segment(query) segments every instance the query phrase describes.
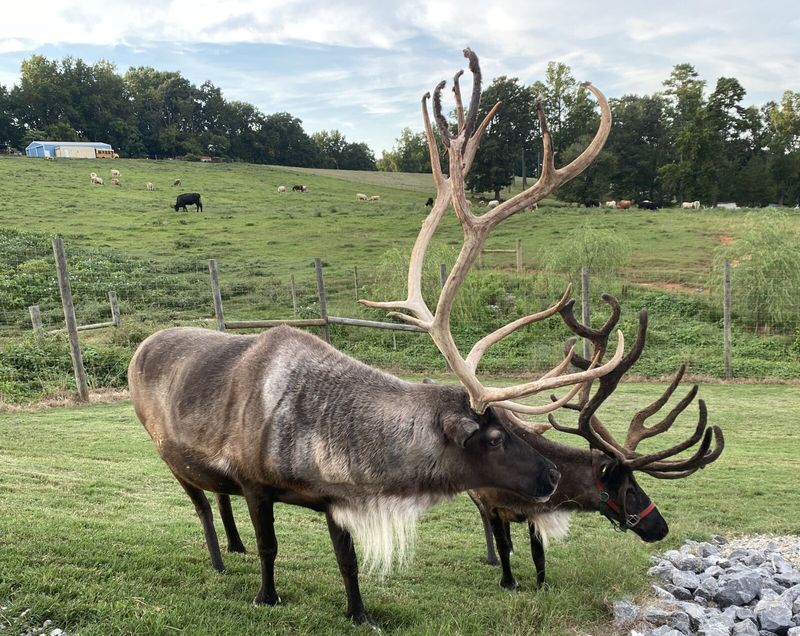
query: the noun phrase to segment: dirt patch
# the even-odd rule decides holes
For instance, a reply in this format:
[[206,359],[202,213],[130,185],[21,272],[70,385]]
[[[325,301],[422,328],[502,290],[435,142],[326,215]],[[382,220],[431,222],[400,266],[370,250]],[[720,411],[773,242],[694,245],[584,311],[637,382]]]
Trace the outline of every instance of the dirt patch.
[[[0,413],[21,412],[34,412],[52,408],[72,406],[82,406],[87,404],[76,399],[75,393],[62,395],[53,396],[31,403],[21,405],[8,403],[0,400]],[[89,404],[102,404],[119,402],[130,398],[127,389],[99,389],[89,393]]]
[[642,287],[656,289],[669,292],[676,292],[696,294],[697,293],[702,293],[705,291],[700,288],[690,286],[682,283],[670,282],[642,282],[638,284]]
[[718,238],[719,243],[723,245],[729,245],[733,243],[735,239],[732,236],[728,235],[719,235]]

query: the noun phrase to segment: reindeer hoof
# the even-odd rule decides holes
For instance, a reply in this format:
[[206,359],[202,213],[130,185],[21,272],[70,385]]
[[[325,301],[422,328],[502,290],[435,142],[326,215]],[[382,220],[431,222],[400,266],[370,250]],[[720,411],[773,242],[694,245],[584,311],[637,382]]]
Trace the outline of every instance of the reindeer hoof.
[[280,598],[276,593],[268,594],[262,594],[260,591],[252,603],[255,605],[266,605],[273,606],[280,605],[282,602]]
[[237,553],[246,554],[246,550],[243,544],[239,543],[240,544],[227,545],[227,552],[232,553]]
[[360,612],[356,613],[349,616],[354,624],[359,625],[363,625],[367,626],[376,632],[382,632],[376,621],[365,610]]
[[519,591],[519,583],[513,578],[509,581],[501,581],[500,585],[505,589],[512,591]]

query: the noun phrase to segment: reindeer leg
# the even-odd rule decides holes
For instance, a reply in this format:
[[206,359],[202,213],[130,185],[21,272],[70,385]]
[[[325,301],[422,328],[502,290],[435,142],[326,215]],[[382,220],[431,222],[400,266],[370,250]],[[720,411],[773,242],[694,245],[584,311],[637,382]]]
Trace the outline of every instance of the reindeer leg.
[[278,547],[274,529],[273,500],[268,490],[261,488],[245,489],[244,494],[255,530],[256,535],[257,547],[261,565],[261,586],[257,595],[254,600],[254,604],[260,604],[275,605],[280,603],[281,599],[276,593],[274,581],[274,566]]
[[535,525],[529,522],[529,529],[531,544],[531,551],[532,557],[537,573],[537,585],[541,588],[546,586],[545,565],[545,557],[544,546],[536,532]]
[[216,493],[216,498],[218,507],[224,526],[227,539],[227,551],[231,552],[246,553],[246,550],[242,542],[236,525],[234,519],[229,495]]
[[506,530],[506,525],[493,511],[490,515],[490,521],[501,563],[502,573],[500,585],[504,588],[513,591],[517,590],[519,586],[511,571],[510,564],[510,547]]
[[514,554],[513,547],[513,543],[511,533],[511,527],[510,522],[506,521],[504,524],[505,526],[505,530],[509,547],[510,554]]
[[484,531],[487,550],[487,563],[492,566],[497,566],[499,563],[495,550],[491,524],[487,514],[481,509],[480,513]]
[[344,583],[347,597],[347,616],[356,624],[365,624],[377,630],[377,624],[364,608],[358,581],[358,568],[356,555],[351,534],[334,522],[329,512],[326,512],[326,519],[335,554]]
[[217,571],[224,572],[224,564],[222,559],[217,536],[213,521],[213,513],[209,502],[203,490],[191,484],[176,476],[176,477],[194,504],[196,512],[200,520],[202,525],[207,546],[211,559],[212,565]]

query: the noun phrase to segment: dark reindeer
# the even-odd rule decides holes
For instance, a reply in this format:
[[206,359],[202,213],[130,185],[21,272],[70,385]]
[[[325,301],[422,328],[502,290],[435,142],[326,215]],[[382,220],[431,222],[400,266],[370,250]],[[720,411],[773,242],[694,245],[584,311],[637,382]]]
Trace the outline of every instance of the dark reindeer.
[[[324,512],[347,595],[347,614],[354,622],[375,625],[362,603],[353,537],[360,546],[368,566],[385,571],[404,554],[418,516],[431,505],[469,488],[491,488],[514,493],[524,500],[543,501],[554,492],[560,474],[519,434],[535,435],[536,429],[510,411],[517,408],[549,413],[573,397],[583,383],[609,372],[623,357],[623,338],[619,332],[616,354],[604,365],[564,375],[572,354],[536,381],[500,389],[482,386],[474,371],[487,348],[515,330],[555,314],[567,304],[570,288],[557,304],[542,312],[522,318],[480,340],[465,359],[461,357],[448,326],[453,300],[490,231],[498,223],[549,194],[587,167],[600,151],[610,128],[610,112],[604,97],[590,86],[602,105],[601,127],[591,145],[570,165],[556,171],[552,164],[552,146],[540,102],[537,109],[544,133],[545,165],[538,183],[479,218],[470,214],[463,184],[484,130],[499,107],[498,103],[476,128],[481,79],[477,56],[466,50],[474,80],[469,116],[465,121],[456,75],[457,136],[450,134],[441,111],[441,83],[434,92],[434,111],[450,153],[451,175],[443,177],[424,96],[422,106],[438,197],[416,241],[410,263],[408,300],[384,303],[363,301],[366,305],[407,310],[399,316],[427,331],[461,381],[464,388],[409,383],[350,359],[312,335],[283,326],[257,336],[237,336],[200,329],[174,328],[156,333],[142,343],[130,363],[128,378],[134,408],[160,454],[193,502],[200,519],[213,566],[221,572],[224,567],[206,491],[215,493],[231,551],[244,551],[231,511],[229,495],[244,495],[254,528],[261,565],[261,586],[254,602],[273,605],[280,601],[273,582],[277,545],[273,524],[273,505],[278,501]],[[443,288],[435,313],[427,307],[421,293],[422,261],[430,239],[451,202],[467,234],[461,253]],[[563,399],[536,407],[516,404],[517,398],[564,386],[574,387]]]
[[[510,493],[493,490],[481,490],[468,492],[481,513],[487,546],[487,562],[497,564],[491,535],[497,544],[502,570],[501,587],[515,590],[518,586],[510,568],[509,555],[511,551],[510,522],[528,522],[532,553],[539,587],[545,583],[545,549],[549,539],[567,534],[570,511],[599,511],[621,531],[631,530],[646,542],[662,540],[668,534],[668,526],[655,505],[636,481],[633,471],[639,471],[657,478],[674,479],[685,477],[717,459],[725,446],[720,427],[707,428],[707,410],[703,400],[699,400],[699,420],[694,432],[688,439],[665,450],[643,455],[635,451],[640,441],[666,431],[694,399],[699,388],[695,385],[659,423],[646,428],[645,421],[664,406],[680,383],[685,370],[683,365],[661,397],[635,414],[631,421],[625,442],[620,445],[596,416],[596,411],[617,387],[622,376],[638,359],[644,347],[647,327],[647,311],[641,310],[636,341],[632,348],[615,369],[599,379],[599,387],[590,400],[590,383],[582,389],[578,404],[564,407],[580,411],[577,428],[562,427],[550,416],[551,425],[558,430],[579,435],[589,442],[590,450],[569,447],[538,436],[523,435],[531,445],[555,463],[562,476],[556,491],[546,503],[526,502]],[[620,307],[614,298],[604,295],[603,299],[612,307],[611,317],[601,329],[595,330],[579,323],[574,317],[572,300],[561,309],[562,318],[576,334],[592,341],[595,355],[604,353],[608,336],[619,319]],[[667,460],[694,445],[701,442],[697,451],[690,458]],[[591,362],[575,354],[572,361],[578,368],[587,369]],[[710,449],[713,434],[716,441],[714,450]]]

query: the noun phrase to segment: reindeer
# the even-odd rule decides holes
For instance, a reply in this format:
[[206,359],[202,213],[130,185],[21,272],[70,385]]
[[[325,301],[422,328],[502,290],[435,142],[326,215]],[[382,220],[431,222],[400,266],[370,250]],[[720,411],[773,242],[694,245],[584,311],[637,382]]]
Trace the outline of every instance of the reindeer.
[[[361,301],[367,306],[408,310],[399,317],[427,331],[464,386],[454,387],[409,383],[349,358],[314,336],[285,326],[250,337],[190,328],[173,328],[158,332],[141,343],[129,366],[128,379],[133,407],[161,456],[195,505],[214,569],[224,570],[210,505],[204,491],[215,493],[230,551],[244,551],[230,507],[230,495],[244,496],[254,526],[261,565],[261,585],[254,603],[274,605],[280,602],[273,579],[277,545],[273,524],[273,505],[279,501],[324,512],[347,595],[347,615],[356,623],[375,624],[362,603],[353,538],[361,547],[367,568],[387,572],[410,549],[416,520],[429,506],[467,489],[490,488],[512,492],[526,500],[543,501],[555,491],[559,476],[552,463],[519,437],[525,431],[534,436],[538,429],[513,413],[547,413],[570,401],[582,384],[611,371],[623,357],[624,339],[619,331],[615,355],[604,366],[591,363],[585,371],[564,374],[572,353],[538,380],[502,389],[482,386],[474,370],[486,349],[513,331],[557,314],[569,300],[570,286],[558,303],[543,311],[515,321],[480,340],[463,359],[449,330],[450,312],[457,293],[493,226],[554,191],[559,185],[579,174],[599,153],[610,128],[610,112],[604,97],[594,89],[604,111],[600,128],[590,147],[568,167],[554,171],[549,134],[543,140],[549,155],[538,183],[479,218],[468,213],[463,178],[474,158],[481,137],[499,102],[476,129],[481,77],[477,56],[465,49],[474,78],[472,99],[466,121],[455,77],[459,132],[451,135],[441,114],[440,83],[434,94],[434,111],[450,153],[451,175],[444,179],[428,114],[426,93],[422,105],[438,196],[413,248],[408,278],[409,300],[389,302]],[[442,290],[435,313],[429,309],[421,295],[422,262],[431,237],[452,200],[467,235],[458,260]],[[561,400],[536,406],[518,404],[518,398],[566,386],[573,387]],[[540,102],[538,106],[539,120],[546,131]]]
[[[647,327],[647,310],[641,310],[636,341],[632,348],[615,369],[599,379],[599,387],[590,400],[590,382],[581,390],[579,402],[564,407],[580,411],[577,428],[562,427],[549,415],[551,425],[558,430],[584,437],[589,442],[590,450],[565,446],[539,436],[524,435],[531,445],[555,463],[562,476],[556,491],[546,503],[532,503],[498,490],[481,490],[468,492],[481,513],[487,547],[487,562],[497,564],[492,538],[496,541],[502,569],[501,586],[513,590],[519,587],[510,569],[509,556],[511,551],[510,522],[528,522],[531,552],[537,574],[537,583],[540,587],[546,583],[544,551],[550,539],[566,535],[571,511],[599,511],[620,531],[631,530],[646,542],[662,540],[668,534],[668,525],[652,501],[636,481],[633,471],[640,471],[657,478],[674,479],[686,477],[716,460],[724,449],[724,438],[720,427],[707,428],[707,409],[703,400],[699,400],[699,418],[694,433],[686,440],[667,449],[643,455],[635,451],[640,441],[666,431],[695,398],[698,388],[696,384],[659,423],[646,428],[645,421],[663,407],[677,388],[685,372],[685,366],[681,366],[672,382],[657,400],[634,414],[624,444],[619,444],[596,416],[596,411],[617,387],[621,378],[639,358],[644,347]],[[574,333],[591,340],[596,355],[602,355],[607,345],[607,338],[619,319],[620,307],[615,298],[605,295],[602,299],[612,307],[611,316],[601,329],[595,330],[579,323],[574,317],[572,300],[560,310],[564,321]],[[692,447],[700,441],[699,449],[688,459],[666,459]],[[575,354],[573,364],[582,369],[589,368],[590,362]],[[716,448],[710,450],[713,433]]]

